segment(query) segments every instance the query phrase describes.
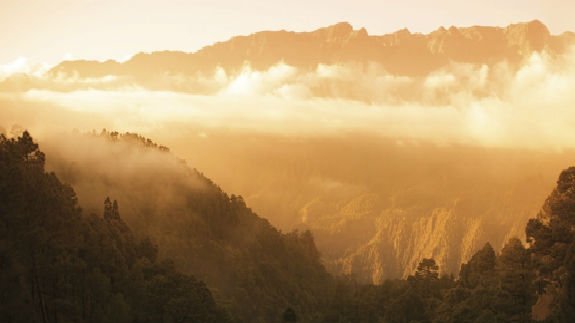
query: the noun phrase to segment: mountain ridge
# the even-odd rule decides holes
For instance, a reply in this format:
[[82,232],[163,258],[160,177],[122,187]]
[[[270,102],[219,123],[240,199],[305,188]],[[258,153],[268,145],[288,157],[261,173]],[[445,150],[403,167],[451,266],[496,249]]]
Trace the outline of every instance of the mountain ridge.
[[451,62],[490,64],[501,61],[516,63],[524,59],[534,52],[545,50],[552,54],[563,54],[575,41],[575,33],[567,32],[552,36],[545,24],[538,20],[528,22],[512,24],[505,27],[480,26],[439,28],[427,34],[413,33],[406,29],[383,35],[370,35],[365,28],[355,29],[349,22],[342,22],[309,32],[277,31],[261,31],[249,35],[235,36],[226,41],[218,42],[204,47],[194,52],[172,51],[141,52],[124,62],[109,60],[103,62],[82,60],[62,62],[47,72],[49,76],[66,75],[77,75],[83,77],[99,77],[107,75],[120,75],[146,79],[163,74],[177,74],[190,75],[210,73],[219,67],[231,73],[239,71],[248,63],[254,70],[263,70],[281,62],[300,68],[313,68],[320,64],[334,64],[346,62],[378,62],[393,74],[414,76],[426,74]]
[[[322,264],[311,233],[302,231],[283,233],[250,209],[241,196],[226,193],[212,180],[171,153],[168,149],[134,133],[121,133],[104,130],[100,133],[76,134],[65,139],[50,139],[43,143],[47,155],[51,156],[46,167],[76,189],[79,203],[85,211],[100,209],[102,193],[113,195],[123,205],[122,218],[135,233],[149,237],[159,246],[158,259],[172,259],[176,269],[183,274],[193,275],[205,283],[219,303],[239,322],[271,322],[288,306],[300,313],[309,308],[322,308],[331,278]],[[315,321],[306,314],[300,317],[305,321]],[[257,306],[252,302],[258,300]],[[310,316],[318,314],[310,312]]]

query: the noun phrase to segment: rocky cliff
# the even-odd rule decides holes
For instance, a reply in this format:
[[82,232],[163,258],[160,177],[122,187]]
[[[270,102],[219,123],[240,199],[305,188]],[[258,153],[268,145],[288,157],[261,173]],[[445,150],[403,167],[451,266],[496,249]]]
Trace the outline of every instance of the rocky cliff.
[[575,42],[575,33],[552,35],[544,24],[536,20],[531,22],[514,24],[504,27],[493,27],[475,26],[462,28],[452,27],[446,28],[442,27],[428,34],[413,33],[406,29],[383,35],[369,35],[365,28],[355,29],[348,23],[344,22],[309,32],[265,31],[246,36],[239,36],[203,48],[193,53],[170,51],[137,54],[123,64],[115,61],[65,61],[50,70],[48,75],[77,75],[83,77],[99,77],[107,75],[129,76],[144,83],[165,74],[196,75],[200,73],[212,74],[216,67],[221,67],[229,73],[237,72],[246,64],[257,70],[266,69],[280,62],[299,68],[315,68],[319,64],[331,64],[348,62],[379,63],[389,72],[398,75],[424,75],[451,62],[490,64],[501,61],[519,62],[533,52],[546,50],[553,54],[562,53]]

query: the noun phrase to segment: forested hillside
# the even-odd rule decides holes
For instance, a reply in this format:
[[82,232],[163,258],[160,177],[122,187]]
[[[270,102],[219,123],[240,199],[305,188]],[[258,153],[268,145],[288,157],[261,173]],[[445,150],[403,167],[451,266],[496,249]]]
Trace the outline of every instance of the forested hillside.
[[[347,277],[332,278],[324,270],[310,232],[283,234],[252,212],[239,196],[229,196],[201,174],[174,158],[167,149],[135,134],[102,133],[86,135],[85,139],[114,148],[117,155],[107,153],[103,156],[114,161],[101,167],[120,167],[115,177],[99,169],[60,164],[61,172],[81,186],[92,180],[95,194],[106,190],[126,198],[126,203],[104,197],[99,204],[99,212],[89,214],[79,208],[77,196],[71,186],[62,183],[55,174],[45,172],[46,156],[25,131],[19,138],[0,137],[0,303],[0,322],[375,322],[401,323],[416,322],[572,322],[575,317],[575,257],[575,167],[564,171],[536,219],[530,220],[526,229],[527,247],[517,238],[510,239],[499,254],[489,243],[462,265],[457,277],[440,274],[440,268],[434,259],[424,258],[406,280],[384,280],[381,285],[361,284]],[[162,204],[168,186],[183,192]],[[156,169],[156,163],[164,157],[177,162]],[[131,175],[120,161],[122,156],[131,161]],[[103,153],[102,147],[91,145],[89,150],[97,154]],[[139,161],[129,154],[134,148]],[[94,174],[88,178],[89,168]]]
[[295,228],[311,230],[326,267],[333,275],[350,275],[362,282],[379,284],[385,280],[405,278],[413,272],[422,258],[434,258],[440,267],[440,273],[457,274],[461,265],[488,242],[499,252],[511,237],[523,237],[526,222],[536,214],[555,184],[557,174],[567,165],[573,164],[575,154],[569,150],[557,152],[510,149],[491,149],[459,145],[439,146],[422,142],[399,142],[366,136],[343,136],[336,138],[283,138],[230,134],[199,138],[191,133],[185,140],[169,144],[173,150],[207,174],[226,191],[241,192],[249,206],[283,231]]
[[102,205],[103,214],[86,214],[79,208],[74,190],[61,182],[54,173],[46,173],[44,169],[45,157],[28,133],[24,132],[18,139],[7,139],[4,135],[0,136],[0,322],[224,322],[228,321],[226,313],[216,304],[205,284],[191,276],[176,271],[172,262],[157,259],[157,247],[148,239],[136,239],[121,217],[118,203],[107,198]]
[[[327,302],[331,279],[320,262],[313,238],[309,232],[282,233],[251,211],[240,196],[228,195],[203,175],[169,153],[168,149],[137,135],[103,131],[97,134],[76,134],[58,141],[59,150],[49,146],[48,167],[66,182],[78,189],[81,206],[91,212],[101,212],[103,200],[108,196],[117,199],[121,207],[122,218],[138,239],[149,237],[159,246],[158,257],[160,261],[171,259],[179,272],[196,276],[207,284],[219,304],[228,310],[235,321],[269,322],[279,318],[287,307],[293,308],[303,320],[314,321]],[[40,209],[42,202],[35,201]],[[70,233],[78,231],[70,229]]]
[[421,261],[415,273],[404,280],[387,280],[381,285],[360,285],[340,282],[325,322],[454,322],[474,322],[478,323],[501,322],[574,322],[575,314],[575,239],[573,234],[575,229],[575,168],[569,168],[561,173],[556,188],[550,195],[536,219],[530,220],[526,228],[528,245],[524,246],[520,240],[515,238],[509,240],[501,252],[497,254],[489,243],[474,255],[470,261],[462,265],[457,279],[446,276],[440,277],[438,273],[439,268],[433,259],[425,259]]

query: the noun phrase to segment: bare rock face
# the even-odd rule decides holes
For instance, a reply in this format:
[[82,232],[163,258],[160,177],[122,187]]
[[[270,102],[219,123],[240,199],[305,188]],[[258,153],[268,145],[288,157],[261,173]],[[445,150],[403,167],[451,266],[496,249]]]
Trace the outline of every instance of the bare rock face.
[[[530,218],[534,217],[555,185],[556,176],[565,165],[573,163],[573,154],[567,153],[554,154],[462,147],[411,146],[352,138],[347,139],[277,140],[256,143],[242,139],[235,142],[243,153],[233,153],[228,149],[214,152],[217,159],[235,161],[234,176],[229,175],[227,163],[216,167],[207,156],[197,159],[198,165],[211,174],[226,174],[216,179],[229,190],[242,193],[248,204],[257,212],[285,231],[311,229],[325,265],[333,274],[352,275],[364,282],[379,282],[387,278],[400,278],[412,274],[422,258],[434,258],[438,263],[442,274],[458,274],[461,265],[488,242],[497,253],[510,238],[525,239],[525,225]],[[240,174],[259,174],[246,177]]]
[[352,276],[362,281],[378,284],[389,278],[404,278],[413,273],[422,258],[434,258],[439,265],[443,274],[457,273],[461,263],[468,261],[475,252],[488,242],[493,243],[499,250],[510,237],[523,237],[522,231],[529,213],[528,209],[536,209],[536,205],[541,199],[522,205],[517,204],[511,199],[497,202],[489,201],[495,205],[480,207],[477,212],[472,209],[477,206],[470,196],[443,207],[392,207],[379,210],[379,214],[357,219],[344,221],[338,229],[326,232],[319,229],[315,232],[320,249],[334,248],[333,241],[353,241],[353,235],[362,233],[363,241],[346,245],[339,253],[333,251],[326,255],[328,268],[333,272]]

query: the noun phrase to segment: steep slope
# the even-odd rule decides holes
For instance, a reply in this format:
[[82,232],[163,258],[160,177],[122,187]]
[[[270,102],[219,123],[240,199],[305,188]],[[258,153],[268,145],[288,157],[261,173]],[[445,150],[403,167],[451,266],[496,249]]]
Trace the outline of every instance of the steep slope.
[[548,197],[537,217],[530,220],[526,228],[528,243],[527,247],[517,238],[509,239],[500,252],[496,252],[488,242],[461,266],[458,279],[439,275],[439,268],[434,259],[427,258],[422,260],[406,280],[389,280],[378,286],[368,285],[360,286],[340,282],[324,322],[345,320],[351,322],[440,322],[444,323],[469,322],[550,322],[563,323],[572,322],[575,318],[575,239],[573,234],[575,230],[575,168],[571,167],[561,172],[556,187]]
[[204,48],[194,53],[170,51],[137,54],[126,62],[66,61],[48,71],[51,76],[78,76],[86,78],[110,75],[131,77],[140,84],[154,87],[162,75],[176,74],[181,75],[212,74],[216,67],[221,67],[230,74],[237,72],[247,63],[256,70],[266,69],[280,62],[303,69],[315,68],[320,64],[334,64],[348,62],[379,63],[389,72],[396,75],[424,75],[451,62],[490,64],[502,61],[517,62],[529,56],[532,52],[545,50],[558,55],[575,43],[575,34],[551,35],[545,25],[537,20],[525,23],[513,24],[506,27],[489,27],[477,26],[461,28],[451,27],[447,29],[442,27],[429,34],[412,33],[405,29],[387,35],[369,35],[365,29],[354,30],[350,24],[344,22],[310,32],[265,31],[246,36],[240,36]]
[[496,256],[492,248],[488,245],[474,255],[470,261],[462,266],[459,280],[454,290],[450,294],[456,297],[448,297],[438,312],[440,315],[437,321],[445,322],[478,321],[491,321],[494,317],[501,321],[524,322],[528,321],[549,322],[572,322],[575,317],[575,239],[573,234],[575,230],[575,166],[562,171],[553,190],[544,203],[537,217],[530,219],[525,229],[528,245],[526,249],[518,239],[511,239],[505,246],[500,255]]
[[[525,219],[521,217],[506,218],[509,212],[514,215],[527,213],[529,206],[525,205],[525,210],[509,208],[516,207],[507,201],[502,204],[493,204],[489,209],[475,212],[462,210],[456,203],[451,207],[426,210],[392,209],[383,211],[373,222],[374,231],[370,239],[355,249],[345,251],[334,261],[329,264],[332,271],[347,273],[363,281],[380,284],[387,278],[404,278],[411,274],[422,259],[431,257],[436,260],[444,274],[457,273],[459,266],[470,258],[473,253],[487,241],[494,243],[499,250],[507,238],[520,235]],[[335,240],[345,235],[330,233],[329,238]],[[508,205],[505,213],[491,207],[504,207]],[[323,237],[320,230],[316,230],[318,236]],[[348,231],[342,227],[341,232]]]
[[534,318],[541,320],[547,319],[552,322],[571,321],[575,316],[575,240],[574,236],[575,228],[575,167],[570,167],[562,172],[557,182],[557,186],[547,199],[536,219],[531,219],[526,228],[527,239],[531,246],[532,257],[537,273],[538,300],[533,309]]
[[550,152],[458,146],[441,147],[420,142],[412,143],[360,136],[344,136],[336,138],[266,138],[251,136],[215,136],[205,139],[190,139],[180,144],[173,144],[174,149],[200,151],[207,153],[183,155],[229,191],[241,192],[249,205],[275,225],[285,230],[295,228],[311,230],[327,267],[333,274],[352,274],[362,282],[379,282],[387,278],[401,278],[411,274],[422,258],[435,258],[442,273],[458,273],[460,265],[488,241],[498,252],[510,237],[523,237],[524,227],[529,218],[536,214],[554,184],[555,176],[566,165],[574,162],[572,151]]
[[103,195],[108,194],[124,202],[123,219],[136,233],[148,235],[159,244],[160,259],[173,258],[177,268],[186,273],[192,273],[206,282],[218,301],[226,306],[236,319],[253,322],[268,322],[276,320],[287,307],[293,308],[304,321],[312,321],[319,312],[329,290],[330,278],[321,264],[312,236],[309,232],[283,234],[247,208],[241,197],[227,194],[200,173],[188,167],[165,149],[137,135],[104,132],[99,135],[76,135],[64,140],[49,140],[45,147],[51,157],[48,167],[77,188],[80,203],[87,211],[98,207]]
[[119,214],[117,202],[106,199],[104,216],[87,215],[79,209],[75,192],[70,186],[61,183],[55,175],[44,171],[45,155],[41,152],[28,133],[16,139],[8,139],[0,133],[0,287],[0,321],[7,322],[228,322],[227,316],[216,304],[205,284],[190,276],[177,272],[169,262],[156,262],[157,248],[147,239],[136,239]]

